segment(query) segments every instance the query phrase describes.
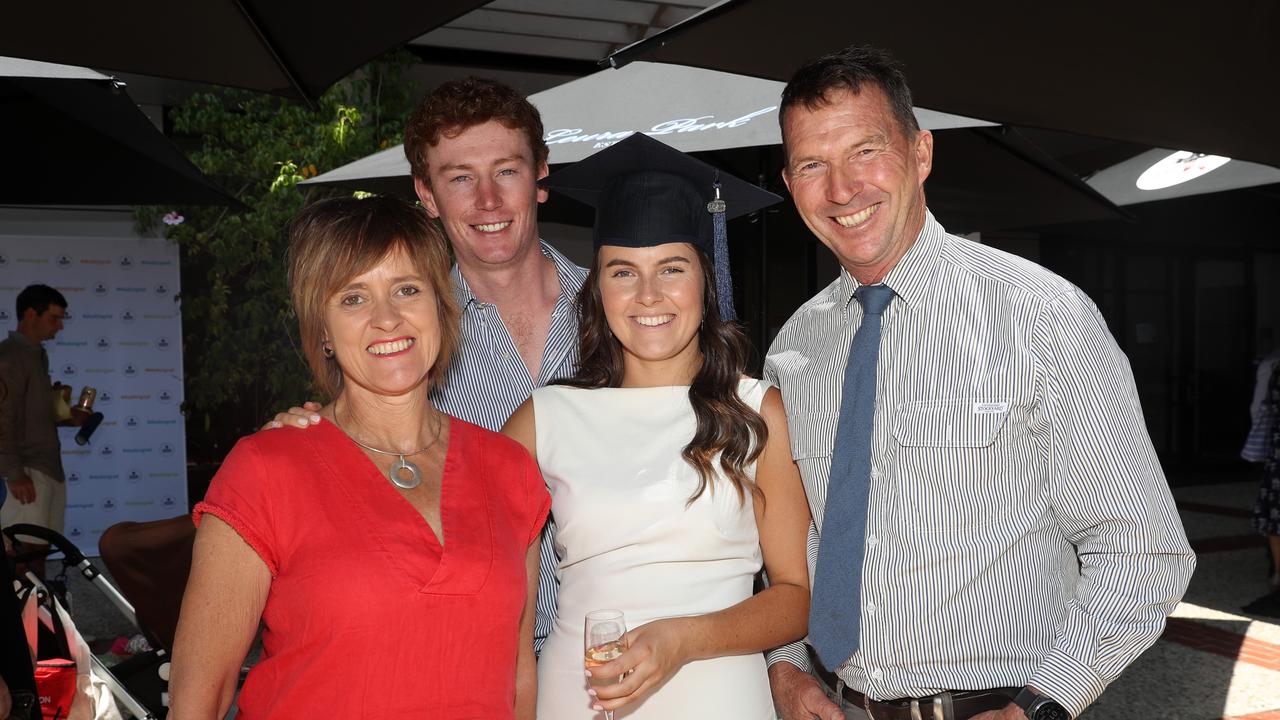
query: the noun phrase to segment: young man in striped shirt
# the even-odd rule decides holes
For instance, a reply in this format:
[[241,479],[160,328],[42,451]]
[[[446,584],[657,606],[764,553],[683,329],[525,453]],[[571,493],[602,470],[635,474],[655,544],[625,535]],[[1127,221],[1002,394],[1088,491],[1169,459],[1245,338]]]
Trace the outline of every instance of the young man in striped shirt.
[[[932,168],[932,136],[917,127],[905,78],[887,53],[856,46],[813,61],[798,71],[782,94],[781,117],[787,161],[782,175],[806,224],[838,257],[841,277],[799,309],[782,329],[767,355],[765,377],[780,386],[815,525],[810,528],[810,564],[814,579],[808,641],[772,652],[770,674],[775,700],[786,720],[861,718],[1018,720],[1055,720],[1079,715],[1158,635],[1193,572],[1194,559],[1146,431],[1129,366],[1092,302],[1077,287],[1034,264],[946,233],[926,208],[923,183]],[[851,346],[875,366],[868,381],[845,383]],[[870,356],[855,335],[865,323],[876,329]],[[849,388],[870,406],[841,396]]]

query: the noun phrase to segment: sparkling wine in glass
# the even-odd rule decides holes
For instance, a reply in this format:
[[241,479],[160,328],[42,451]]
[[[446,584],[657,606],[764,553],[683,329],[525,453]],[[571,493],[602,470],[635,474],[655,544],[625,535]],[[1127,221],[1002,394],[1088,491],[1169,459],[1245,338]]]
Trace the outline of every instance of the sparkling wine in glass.
[[[584,640],[584,663],[587,668],[599,666],[619,657],[625,649],[624,636],[626,631],[624,617],[622,611],[610,609],[589,611],[585,617]],[[621,675],[616,681],[612,678],[602,679],[591,678],[591,685],[607,685],[622,681]],[[614,712],[604,711],[606,720],[614,720]]]

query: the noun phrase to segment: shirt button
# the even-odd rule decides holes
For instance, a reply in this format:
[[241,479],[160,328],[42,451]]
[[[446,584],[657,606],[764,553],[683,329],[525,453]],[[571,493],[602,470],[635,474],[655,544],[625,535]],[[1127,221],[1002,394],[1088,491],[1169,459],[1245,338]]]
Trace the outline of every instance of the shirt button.
[[508,352],[503,352],[501,357],[505,360],[510,360],[512,355]]
[[865,604],[865,608],[869,614],[873,614],[876,612],[877,608],[876,604],[873,602],[869,602]]
[[878,480],[882,478],[881,474],[877,471],[872,471],[871,474],[871,479],[874,480]]
[[872,536],[867,537],[866,542],[867,547],[876,547],[878,544],[878,537]]
[[873,669],[870,673],[871,679],[878,681],[881,679],[882,675],[881,671],[878,669]]

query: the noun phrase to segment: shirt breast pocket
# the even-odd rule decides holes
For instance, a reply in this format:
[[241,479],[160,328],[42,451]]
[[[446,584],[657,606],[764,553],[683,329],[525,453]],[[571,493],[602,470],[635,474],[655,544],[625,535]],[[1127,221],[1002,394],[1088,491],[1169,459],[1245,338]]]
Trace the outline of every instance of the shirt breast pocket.
[[1010,430],[1010,402],[996,398],[967,398],[910,402],[898,406],[892,433],[897,443],[894,470],[901,517],[917,533],[943,532],[992,523],[999,519],[1019,495],[1021,482],[1003,434],[1018,435]]

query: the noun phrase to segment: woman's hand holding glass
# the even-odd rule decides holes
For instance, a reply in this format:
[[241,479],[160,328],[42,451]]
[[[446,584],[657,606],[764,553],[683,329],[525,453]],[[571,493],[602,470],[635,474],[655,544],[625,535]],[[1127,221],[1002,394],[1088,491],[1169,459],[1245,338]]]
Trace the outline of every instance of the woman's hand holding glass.
[[[624,634],[622,654],[615,659],[589,669],[592,687],[590,691],[595,698],[592,708],[606,711],[608,718],[617,709],[643,698],[666,682],[685,664],[694,659],[689,652],[690,641],[693,636],[693,618],[671,618],[650,622]],[[602,685],[597,683],[610,681],[616,677],[617,681]]]

